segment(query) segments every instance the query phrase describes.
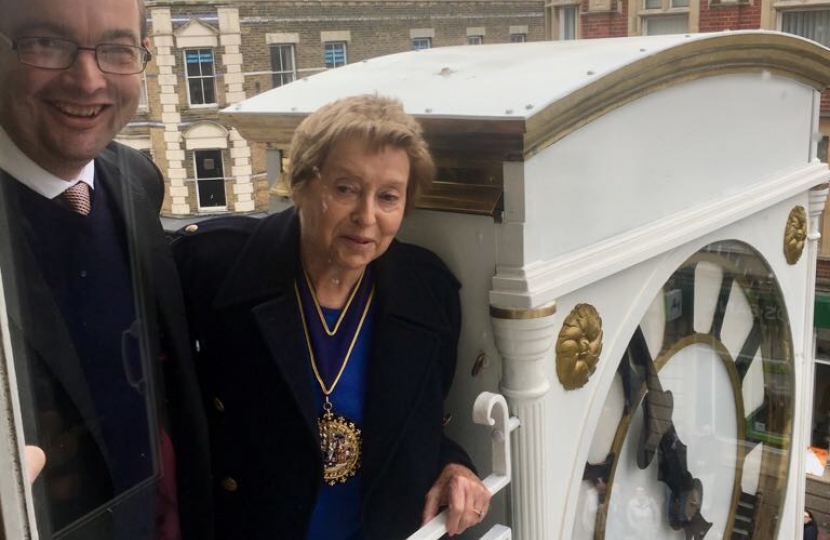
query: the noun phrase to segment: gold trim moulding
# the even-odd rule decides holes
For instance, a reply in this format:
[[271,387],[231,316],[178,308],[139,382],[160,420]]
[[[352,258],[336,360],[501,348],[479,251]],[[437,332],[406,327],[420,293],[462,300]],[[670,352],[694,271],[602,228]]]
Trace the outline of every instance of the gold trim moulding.
[[486,186],[469,184],[442,182],[434,182],[430,188],[417,199],[415,206],[420,209],[443,211],[449,211],[466,214],[490,216],[497,222],[501,222],[502,204],[502,191],[501,186]]
[[535,319],[550,316],[556,313],[556,302],[541,307],[528,309],[518,308],[502,308],[490,305],[490,313],[491,317],[499,319],[520,320]]

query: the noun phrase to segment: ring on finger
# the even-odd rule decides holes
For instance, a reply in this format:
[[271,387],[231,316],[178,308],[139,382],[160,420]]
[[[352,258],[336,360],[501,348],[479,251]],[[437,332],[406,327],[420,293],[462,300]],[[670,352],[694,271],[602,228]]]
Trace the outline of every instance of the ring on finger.
[[483,511],[475,508],[471,509],[480,517],[483,517],[484,513]]

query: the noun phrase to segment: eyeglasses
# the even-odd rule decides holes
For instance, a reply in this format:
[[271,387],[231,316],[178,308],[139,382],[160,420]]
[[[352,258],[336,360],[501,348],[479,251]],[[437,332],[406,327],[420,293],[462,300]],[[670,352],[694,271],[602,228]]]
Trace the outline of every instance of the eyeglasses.
[[120,75],[128,75],[141,73],[152,57],[151,53],[145,48],[126,45],[105,43],[92,47],[81,47],[72,41],[60,38],[44,37],[24,37],[11,39],[0,32],[0,37],[8,43],[12,50],[16,52],[20,63],[44,69],[57,70],[69,69],[74,63],[80,50],[93,51],[99,68],[104,73]]

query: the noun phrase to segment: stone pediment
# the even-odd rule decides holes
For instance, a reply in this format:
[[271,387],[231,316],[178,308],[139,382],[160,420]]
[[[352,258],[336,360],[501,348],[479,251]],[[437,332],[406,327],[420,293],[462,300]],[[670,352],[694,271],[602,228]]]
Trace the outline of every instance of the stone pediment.
[[219,31],[215,28],[200,21],[196,20],[191,20],[174,32],[177,48],[200,47],[214,47],[218,46],[218,41]]
[[185,129],[182,134],[188,150],[215,148],[227,148],[228,144],[228,130],[223,126],[215,122],[207,121],[202,121],[194,124]]

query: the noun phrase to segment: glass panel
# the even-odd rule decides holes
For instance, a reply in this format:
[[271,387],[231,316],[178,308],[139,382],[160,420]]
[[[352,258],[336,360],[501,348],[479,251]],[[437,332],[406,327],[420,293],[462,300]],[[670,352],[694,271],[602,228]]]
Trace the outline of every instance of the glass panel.
[[295,77],[294,66],[294,45],[279,45],[271,47],[272,83],[274,87],[278,87],[293,81]]
[[214,80],[211,76],[210,78],[202,78],[201,81],[203,99],[201,103],[208,104],[216,103],[215,87]]
[[203,87],[201,79],[193,79],[188,81],[190,93],[190,103],[196,105],[202,104],[206,103]]
[[[813,427],[811,439],[811,446],[827,451],[830,449],[830,365],[822,364],[817,363],[815,367],[815,387],[813,409]],[[830,357],[830,351],[826,348],[829,344],[820,342],[817,357],[827,359]]]
[[479,45],[483,44],[483,37],[481,36],[468,36],[467,41],[469,45]]
[[412,40],[412,50],[422,50],[431,48],[431,38],[416,38]]
[[644,9],[662,9],[662,0],[644,0]]
[[185,53],[186,74],[189,77],[197,76],[201,74],[199,58],[199,52],[196,50],[186,50]]
[[525,42],[526,40],[526,34],[511,34],[510,37],[510,41],[514,43],[518,43]]
[[823,10],[797,11],[781,11],[781,31],[793,34],[813,40],[825,46],[830,46],[830,10],[823,9]]
[[735,241],[712,244],[686,261],[665,283],[644,314],[620,362],[595,429],[583,475],[573,540],[612,540],[632,538],[684,539],[693,537],[775,539],[784,501],[791,445],[794,383],[792,344],[787,313],[774,275],[764,260],[747,245]]
[[[25,445],[40,447],[46,457],[45,467],[31,487],[39,539],[53,539],[154,538],[159,474],[158,450],[159,444],[155,388],[158,345],[150,335],[157,336],[156,313],[147,311],[146,284],[138,281],[135,232],[137,223],[125,222],[121,216],[136,214],[117,185],[125,178],[97,169],[92,213],[82,218],[62,205],[23,186],[16,175],[25,178],[26,171],[4,162],[0,195],[0,257],[12,360],[14,364]],[[141,221],[142,235],[159,223],[150,212],[150,221]]]
[[224,180],[199,180],[198,183],[199,208],[215,208],[219,207],[223,208],[227,206],[225,193]]
[[661,16],[653,16],[644,19],[644,30],[646,35],[657,35],[680,34],[687,32],[688,24],[688,15],[684,14],[683,15]]
[[195,168],[198,190],[199,208],[205,208],[227,207],[222,150],[196,150],[194,154]]
[[212,57],[212,52],[209,57],[202,56],[202,60],[200,64],[201,74],[204,76],[214,76],[214,65]]
[[558,8],[559,24],[559,40],[572,40],[577,38],[577,21],[578,7],[574,6],[570,6],[568,7]]
[[689,0],[671,0],[671,7],[674,8],[686,8],[690,6]]
[[147,83],[146,74],[142,74],[140,91],[139,98],[139,108],[148,108],[148,102]]

